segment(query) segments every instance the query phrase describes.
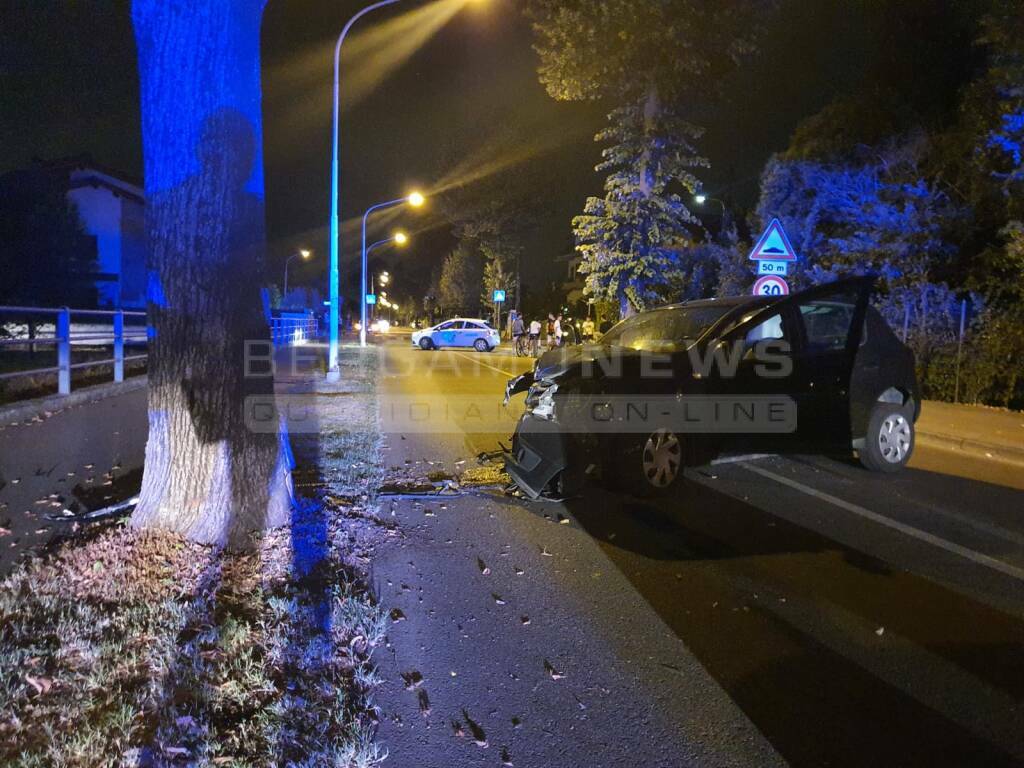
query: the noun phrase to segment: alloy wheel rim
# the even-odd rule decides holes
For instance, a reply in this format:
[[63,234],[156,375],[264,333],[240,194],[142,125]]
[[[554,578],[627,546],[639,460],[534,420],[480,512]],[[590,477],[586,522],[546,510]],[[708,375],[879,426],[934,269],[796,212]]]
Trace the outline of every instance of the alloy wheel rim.
[[883,459],[892,464],[897,464],[903,462],[909,453],[911,442],[911,434],[909,422],[904,416],[897,414],[892,414],[883,421],[878,436],[878,443]]
[[671,484],[676,478],[680,470],[681,465],[682,451],[680,442],[676,435],[667,429],[659,429],[648,438],[644,446],[642,457],[642,465],[644,476],[651,485],[657,488],[664,488]]

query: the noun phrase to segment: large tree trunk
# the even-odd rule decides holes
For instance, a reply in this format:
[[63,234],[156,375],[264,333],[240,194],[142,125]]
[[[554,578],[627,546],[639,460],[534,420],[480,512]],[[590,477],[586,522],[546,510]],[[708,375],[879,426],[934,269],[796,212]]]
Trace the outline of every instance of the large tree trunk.
[[246,372],[246,344],[258,344],[260,354],[266,355],[268,330],[261,297],[265,240],[261,137],[259,43],[260,22],[265,0],[133,0],[133,16],[140,68],[150,264],[148,301],[151,329],[149,373],[149,431],[141,497],[132,519],[133,527],[169,529],[201,542],[239,546],[247,543],[252,532],[288,522],[291,498],[289,452],[283,435],[247,429],[243,408],[247,397],[272,397],[272,380]]

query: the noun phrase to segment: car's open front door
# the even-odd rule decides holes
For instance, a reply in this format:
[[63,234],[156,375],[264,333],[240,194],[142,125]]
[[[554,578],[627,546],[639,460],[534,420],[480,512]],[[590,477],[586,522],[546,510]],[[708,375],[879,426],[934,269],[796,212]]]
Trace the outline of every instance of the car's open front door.
[[851,438],[850,381],[862,331],[867,304],[874,282],[874,278],[855,278],[817,287],[793,296],[793,302],[798,325],[798,345],[794,359],[794,398],[797,403],[797,413],[799,442],[815,449],[849,449]]

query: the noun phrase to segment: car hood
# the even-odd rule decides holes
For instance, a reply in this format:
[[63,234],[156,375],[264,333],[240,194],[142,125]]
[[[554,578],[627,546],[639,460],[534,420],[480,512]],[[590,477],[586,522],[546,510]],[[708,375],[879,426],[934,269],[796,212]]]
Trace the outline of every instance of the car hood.
[[[557,384],[563,389],[577,386],[583,389],[604,388],[606,382],[613,387],[631,386],[630,382],[638,381],[644,352],[628,348],[597,344],[564,347],[549,351],[539,358],[533,371],[510,380],[506,387],[505,403],[516,394],[527,391],[535,382]],[[610,379],[617,379],[617,384],[611,384]]]
[[[556,380],[580,371],[584,363],[594,363],[599,360],[608,359],[613,350],[606,345],[596,344],[561,347],[544,353],[537,361],[533,375],[535,380]],[[619,349],[615,353],[631,354],[633,350]],[[601,366],[596,366],[599,371]]]

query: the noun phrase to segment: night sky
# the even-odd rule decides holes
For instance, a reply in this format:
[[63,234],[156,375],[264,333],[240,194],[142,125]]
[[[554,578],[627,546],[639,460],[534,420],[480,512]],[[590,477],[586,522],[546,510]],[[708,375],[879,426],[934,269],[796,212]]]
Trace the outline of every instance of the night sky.
[[[588,194],[601,193],[601,179],[592,172],[601,150],[592,140],[611,104],[561,104],[550,99],[537,81],[529,27],[512,0],[487,0],[465,8],[357,104],[347,100],[343,117],[343,218],[354,217],[371,204],[402,195],[415,186],[428,190],[468,158],[497,160],[526,154],[540,180],[536,197],[540,220],[524,259],[524,280],[528,283],[556,277],[551,260],[569,249],[569,222]],[[919,82],[909,89],[928,102],[921,111],[938,110],[963,78],[962,53],[971,36],[961,18],[972,4],[924,0],[888,4],[900,8],[897,18],[885,3],[784,0],[769,24],[758,60],[727,82],[719,98],[692,106],[694,120],[708,128],[701,146],[713,165],[704,177],[709,194],[725,198],[742,211],[755,203],[759,172],[770,153],[784,149],[795,125],[839,95],[882,83]],[[46,159],[88,151],[99,163],[139,177],[141,161],[134,51],[127,0],[4,0],[0,9],[0,171],[23,165],[36,156]],[[318,259],[292,271],[292,284],[325,280],[329,178],[331,62],[333,40],[345,21],[363,3],[333,0],[270,0],[264,22],[265,162],[273,280],[284,255],[303,245],[315,249]],[[395,293],[421,293],[431,269],[452,245],[447,227],[436,210],[404,215],[396,222],[417,236],[411,248],[382,256],[397,277]],[[364,18],[357,31],[364,31],[423,5],[407,1]],[[343,71],[356,82],[367,70],[346,56]],[[358,239],[346,238],[344,257],[352,264]],[[355,34],[345,47],[358,48]]]

